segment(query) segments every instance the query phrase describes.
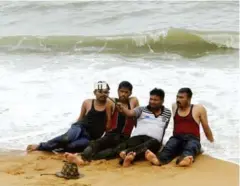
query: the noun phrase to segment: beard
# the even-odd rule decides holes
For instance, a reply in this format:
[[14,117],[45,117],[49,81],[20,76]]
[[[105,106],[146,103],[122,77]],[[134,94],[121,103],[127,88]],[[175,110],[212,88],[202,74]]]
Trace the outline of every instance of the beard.
[[148,108],[151,110],[157,110],[161,109],[162,105],[160,106],[155,106],[157,105],[151,106],[149,103]]

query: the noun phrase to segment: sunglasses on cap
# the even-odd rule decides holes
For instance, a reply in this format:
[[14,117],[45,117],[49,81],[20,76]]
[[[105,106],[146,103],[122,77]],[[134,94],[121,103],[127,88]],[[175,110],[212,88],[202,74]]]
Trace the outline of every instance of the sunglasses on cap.
[[95,90],[99,90],[108,89],[109,91],[109,87],[108,84],[104,81],[100,81],[96,83],[95,84],[94,86]]

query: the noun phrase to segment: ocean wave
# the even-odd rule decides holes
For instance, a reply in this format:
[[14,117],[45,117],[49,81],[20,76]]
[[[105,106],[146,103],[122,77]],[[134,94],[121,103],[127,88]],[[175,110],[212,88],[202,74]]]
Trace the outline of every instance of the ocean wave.
[[237,32],[202,31],[198,31],[172,28],[171,29],[151,31],[143,33],[136,33],[128,35],[102,36],[78,36],[74,35],[52,36],[6,36],[0,37],[0,52],[9,53],[26,53],[24,54],[33,53],[64,53],[87,54],[98,53],[127,55],[150,54],[172,53],[180,55],[184,57],[200,57],[214,52],[221,53],[239,50],[239,33]]

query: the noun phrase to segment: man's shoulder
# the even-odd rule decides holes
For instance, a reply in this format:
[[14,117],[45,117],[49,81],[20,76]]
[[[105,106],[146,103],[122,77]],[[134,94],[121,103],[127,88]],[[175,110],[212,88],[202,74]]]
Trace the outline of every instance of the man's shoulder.
[[164,112],[172,113],[170,112],[172,111],[168,108],[164,106]]
[[138,101],[138,98],[133,96],[134,97],[129,97],[129,101]]
[[88,110],[91,108],[92,104],[92,101],[95,99],[85,99],[82,103],[82,110],[84,108]]
[[86,99],[82,102],[85,104],[90,103],[93,103],[91,102],[95,99],[92,99],[88,98],[90,99]]
[[206,111],[206,109],[204,105],[200,104],[194,104],[194,107],[193,107],[195,111],[195,112],[199,112]]
[[204,108],[204,105],[202,104],[193,104],[194,107],[199,108]]
[[164,108],[163,114],[167,116],[171,116],[171,110],[169,108],[165,107]]
[[139,106],[133,109],[136,111],[143,112],[151,113],[151,112],[148,108],[147,106]]
[[129,100],[130,105],[133,105],[131,106],[135,107],[139,106],[139,101],[137,97],[130,97]]

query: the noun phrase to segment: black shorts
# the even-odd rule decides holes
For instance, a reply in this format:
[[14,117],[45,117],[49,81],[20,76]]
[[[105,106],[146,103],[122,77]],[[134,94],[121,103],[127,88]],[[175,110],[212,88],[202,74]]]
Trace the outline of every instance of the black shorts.
[[116,152],[114,151],[117,146],[122,143],[128,139],[129,139],[129,136],[123,134],[111,133],[106,133],[104,136],[96,140],[90,142],[90,145],[85,149],[84,150],[82,154],[82,158],[89,161],[91,160],[106,159],[111,159],[116,157]]

